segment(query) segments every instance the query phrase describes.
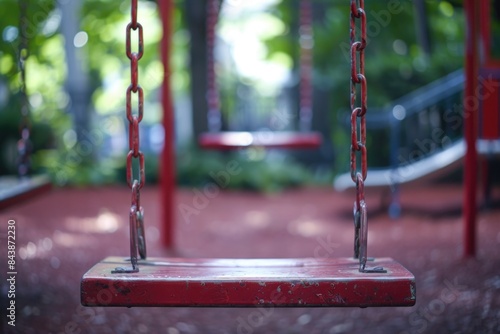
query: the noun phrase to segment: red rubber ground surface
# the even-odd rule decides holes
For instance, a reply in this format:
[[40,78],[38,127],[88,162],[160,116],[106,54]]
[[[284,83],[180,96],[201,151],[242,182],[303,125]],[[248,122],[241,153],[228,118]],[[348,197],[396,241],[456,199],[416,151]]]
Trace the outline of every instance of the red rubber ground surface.
[[[390,256],[415,273],[417,285],[417,304],[411,308],[318,308],[314,309],[242,308],[231,309],[151,308],[85,308],[80,305],[80,278],[86,270],[108,255],[126,255],[128,247],[127,215],[130,196],[128,189],[119,187],[92,189],[55,189],[49,194],[0,212],[0,247],[5,248],[7,219],[16,219],[17,266],[16,297],[17,314],[15,330],[6,323],[5,311],[7,286],[5,277],[6,249],[0,250],[2,295],[2,332],[38,333],[368,333],[500,333],[500,211],[498,206],[482,211],[478,217],[478,256],[476,260],[461,260],[462,220],[460,213],[462,202],[461,186],[440,185],[403,191],[403,217],[393,221],[379,208],[380,194],[368,194],[369,222],[369,255],[377,257]],[[177,210],[176,256],[191,257],[272,257],[351,256],[353,228],[350,216],[352,209],[352,195],[338,194],[329,189],[303,189],[267,196],[250,193],[222,192],[202,205],[187,219]],[[144,191],[143,202],[145,207],[149,256],[171,256],[159,244],[159,222],[158,189],[150,187]],[[177,207],[193,206],[194,193],[191,188],[178,191]],[[495,189],[495,197],[499,199],[500,189]]]

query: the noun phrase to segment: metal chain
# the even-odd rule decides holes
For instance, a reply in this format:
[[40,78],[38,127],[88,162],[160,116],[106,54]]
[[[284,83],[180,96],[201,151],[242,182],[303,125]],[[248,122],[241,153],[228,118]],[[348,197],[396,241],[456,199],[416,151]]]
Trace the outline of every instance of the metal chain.
[[299,115],[300,129],[302,131],[309,131],[311,128],[313,101],[312,74],[312,52],[314,44],[312,21],[312,4],[310,0],[301,0],[300,5],[300,26],[299,30],[300,52],[300,111]]
[[[137,264],[137,251],[142,259],[146,259],[146,249],[144,223],[144,210],[140,203],[140,191],[143,187],[145,183],[145,170],[144,155],[140,150],[140,135],[139,124],[143,118],[144,98],[143,90],[139,83],[138,63],[144,54],[143,27],[137,20],[138,6],[138,0],[131,0],[131,20],[126,29],[126,55],[130,60],[131,78],[131,82],[126,91],[126,116],[129,123],[129,150],[126,160],[127,182],[132,191],[131,207],[129,212],[130,228],[130,248],[132,269],[118,268],[113,273],[134,272],[139,271]],[[132,99],[133,94],[137,95],[138,102],[137,113],[134,114],[132,110]],[[136,33],[138,44],[137,51],[132,51],[132,32]],[[134,171],[134,161],[138,161],[138,170]]]
[[208,0],[207,5],[206,38],[207,36],[207,92],[208,120],[208,128],[210,132],[218,132],[221,128],[221,121],[220,102],[215,70],[215,45],[216,29],[219,13],[219,0]]
[[20,109],[21,117],[19,126],[20,138],[17,143],[18,159],[17,163],[18,175],[21,178],[27,176],[30,170],[31,164],[31,157],[32,145],[30,137],[31,133],[30,109],[29,104],[26,87],[26,63],[28,56],[28,39],[26,34],[27,32],[27,1],[20,1],[19,35],[20,37],[18,50],[19,54],[18,56],[20,76]]
[[[364,0],[351,0],[351,14],[350,29],[351,51],[351,136],[350,163],[351,177],[356,186],[356,195],[353,212],[355,229],[354,252],[354,256],[359,259],[359,271],[366,273],[383,273],[387,272],[383,267],[366,268],[366,262],[368,261],[367,252],[368,223],[367,216],[367,208],[365,200],[364,183],[367,176],[366,120],[367,104],[367,82],[365,74],[365,56],[364,51],[367,44],[366,17],[366,13],[364,9]],[[358,92],[358,86],[360,86],[360,104],[356,106],[356,100]],[[358,154],[361,157],[360,170],[358,170],[357,161]],[[358,34],[356,24],[359,19],[361,33]],[[359,122],[359,134],[358,131],[358,120]]]
[[[364,9],[364,0],[351,0],[350,40],[351,40],[351,94],[350,98],[351,116],[351,135],[350,164],[351,178],[356,184],[356,199],[354,205],[354,221],[355,229],[354,252],[355,258],[359,258],[360,264],[360,271],[364,271],[367,259],[366,241],[366,233],[367,216],[364,192],[364,184],[367,174],[366,124],[367,100],[367,83],[365,75],[364,52],[366,45],[366,15]],[[358,86],[360,86],[360,105],[355,104],[358,92]],[[361,170],[358,171],[357,160],[359,154],[361,161]],[[357,34],[357,29],[356,24],[359,19],[361,32]],[[359,134],[358,131],[358,120],[359,122]]]

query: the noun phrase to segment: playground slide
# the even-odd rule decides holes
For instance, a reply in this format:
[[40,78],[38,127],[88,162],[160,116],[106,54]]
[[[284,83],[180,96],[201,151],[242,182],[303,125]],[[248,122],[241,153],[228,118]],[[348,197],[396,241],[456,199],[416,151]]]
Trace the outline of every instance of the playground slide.
[[[466,148],[465,141],[461,139],[446,148],[427,157],[412,163],[402,164],[395,168],[369,170],[367,178],[365,182],[365,187],[385,187],[400,184],[406,184],[418,181],[423,182],[443,176],[461,166],[461,161],[465,154]],[[334,182],[334,188],[338,191],[343,191],[355,187],[355,183],[352,181],[350,173],[346,173],[337,177]]]

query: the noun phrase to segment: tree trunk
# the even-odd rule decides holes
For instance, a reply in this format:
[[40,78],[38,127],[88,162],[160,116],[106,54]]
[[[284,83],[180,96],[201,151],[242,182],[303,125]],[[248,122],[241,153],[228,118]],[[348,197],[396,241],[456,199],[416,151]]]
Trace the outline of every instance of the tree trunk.
[[430,35],[428,19],[426,7],[425,0],[415,0],[414,3],[416,16],[416,20],[417,36],[419,43],[424,53],[428,56],[430,55],[432,50],[431,47]]
[[185,0],[185,7],[186,19],[190,34],[190,65],[191,91],[192,109],[193,133],[196,139],[199,134],[208,130],[207,117],[207,103],[206,99],[207,85],[207,50],[206,27],[206,10],[207,0]]
[[81,49],[74,46],[74,37],[80,30],[80,16],[82,0],[75,1],[59,1],[58,5],[62,13],[61,29],[65,42],[64,46],[66,55],[67,73],[67,77],[65,87],[71,99],[71,111],[73,118],[73,127],[77,135],[77,141],[88,140],[89,126],[89,115],[90,93],[88,76],[85,66],[84,56]]

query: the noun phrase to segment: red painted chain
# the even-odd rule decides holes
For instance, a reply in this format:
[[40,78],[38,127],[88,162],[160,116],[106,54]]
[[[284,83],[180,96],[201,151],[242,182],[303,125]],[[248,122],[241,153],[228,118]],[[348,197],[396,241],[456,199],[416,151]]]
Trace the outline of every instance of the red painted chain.
[[19,126],[20,138],[17,143],[18,159],[17,165],[19,177],[24,177],[30,172],[31,158],[31,152],[32,146],[30,137],[31,135],[31,130],[30,111],[26,87],[26,70],[25,68],[28,55],[28,41],[26,33],[27,33],[27,1],[20,1],[20,10],[19,33],[20,31],[19,54],[20,86],[20,107],[21,117]]
[[207,118],[209,131],[214,132],[220,131],[221,127],[221,121],[220,102],[215,70],[215,47],[216,29],[219,13],[219,0],[209,0],[207,3],[207,18],[206,25],[207,33],[206,31],[207,43],[207,92],[208,120]]
[[[129,151],[126,158],[127,182],[132,191],[132,195],[131,206],[129,215],[130,221],[130,242],[132,270],[119,269],[117,268],[116,272],[131,271],[133,272],[138,271],[137,264],[137,250],[142,259],[146,258],[146,253],[144,223],[143,217],[144,211],[140,203],[140,191],[145,183],[145,172],[144,155],[140,150],[140,134],[139,125],[143,117],[144,99],[143,88],[139,85],[138,64],[144,53],[143,28],[137,19],[138,7],[138,0],[131,0],[131,20],[126,29],[126,55],[130,60],[131,78],[131,82],[126,91],[126,116],[129,123]],[[138,41],[137,51],[132,51],[132,32],[136,32]],[[132,95],[136,93],[138,101],[137,113],[133,113],[132,108]],[[134,160],[138,161],[138,171],[134,172]]]
[[[366,47],[366,15],[364,9],[364,0],[351,0],[350,38],[351,42],[351,135],[350,163],[351,177],[356,184],[356,199],[354,205],[354,215],[355,235],[354,248],[355,258],[359,258],[360,262],[360,270],[363,271],[366,265],[367,255],[366,245],[367,241],[367,216],[364,192],[364,184],[367,174],[366,124],[365,116],[367,111],[367,83],[365,74],[364,51]],[[358,87],[360,87],[360,97],[361,103],[357,107],[356,100],[358,92]],[[358,170],[357,161],[358,154],[360,157],[361,170]],[[357,34],[357,29],[356,24],[359,19],[361,32]],[[359,134],[358,131],[358,120],[359,122]]]
[[300,129],[303,131],[309,131],[311,128],[313,101],[312,76],[312,52],[314,43],[312,21],[312,4],[310,0],[301,0],[300,5],[300,26],[299,30],[300,46],[300,98]]

